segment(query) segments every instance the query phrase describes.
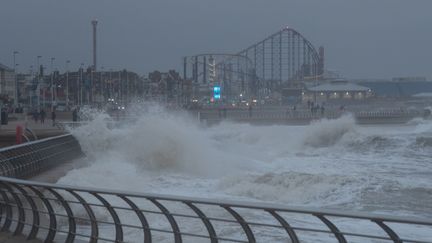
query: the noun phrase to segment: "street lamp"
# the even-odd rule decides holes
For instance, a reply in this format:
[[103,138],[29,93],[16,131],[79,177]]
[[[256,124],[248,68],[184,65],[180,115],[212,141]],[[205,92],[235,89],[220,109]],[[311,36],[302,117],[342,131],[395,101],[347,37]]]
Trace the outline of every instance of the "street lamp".
[[40,68],[39,64],[40,62],[40,58],[42,58],[42,56],[37,56],[37,68],[36,66],[37,72],[36,71],[37,75],[37,99],[38,97],[37,101],[38,109],[39,111],[40,105],[40,88],[39,84],[40,72]]
[[102,101],[101,100],[105,101],[106,97],[105,92],[105,83],[103,73],[104,75],[104,68],[102,65],[100,75],[100,83],[99,81],[100,85],[100,100],[98,101]]
[[53,64],[55,59],[54,57],[51,57],[51,111],[54,111],[54,94],[53,77],[54,72],[53,68]]
[[16,55],[20,53],[17,51],[13,51],[13,60],[14,80],[15,87],[14,90],[14,106],[17,107],[18,103],[18,87],[17,83],[16,66]]
[[[32,108],[32,90],[31,90],[28,92],[29,96],[29,103],[28,101],[29,108]],[[30,65],[30,77],[33,78],[33,65]],[[33,80],[31,84],[33,85]]]
[[67,71],[66,76],[66,107],[69,107],[69,68],[70,60],[67,60],[66,63],[66,73]]
[[84,63],[79,64],[81,65],[80,72],[80,76],[79,91],[78,95],[80,107],[82,105],[83,101],[83,95],[82,91],[83,81],[83,71]]

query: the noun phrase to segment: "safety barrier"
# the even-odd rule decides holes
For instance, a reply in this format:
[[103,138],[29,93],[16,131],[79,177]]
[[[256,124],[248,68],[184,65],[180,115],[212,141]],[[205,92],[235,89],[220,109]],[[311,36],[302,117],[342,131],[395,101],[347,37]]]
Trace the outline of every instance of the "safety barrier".
[[79,144],[75,138],[71,135],[68,134],[55,137],[43,139],[18,145],[2,148],[0,150],[0,176],[20,178],[26,178],[39,173],[56,165],[76,158],[83,155]]
[[[200,120],[220,120],[224,119],[239,120],[266,120],[311,120],[323,118],[332,119],[337,118],[348,112],[329,110],[323,112],[319,111],[312,113],[307,110],[290,110],[286,111],[280,110],[272,110],[268,111],[264,110],[254,110],[250,111],[246,110],[229,110],[225,111],[221,110],[215,111],[202,111],[199,115]],[[366,119],[405,118],[409,119],[423,116],[422,112],[414,110],[407,111],[395,110],[389,110],[387,111],[367,111],[349,112],[351,114],[357,119]]]
[[[328,210],[316,210],[287,207],[273,204],[236,202],[232,201],[202,199],[143,193],[130,193],[121,191],[86,188],[34,182],[10,178],[0,177],[0,186],[1,214],[0,225],[2,231],[11,230],[15,235],[24,234],[30,239],[38,238],[50,242],[56,241],[71,242],[78,240],[93,242],[245,242],[375,242],[400,242],[432,243],[432,236],[403,235],[404,233],[422,230],[431,233],[432,221],[397,217],[391,217],[369,214],[350,213]],[[347,219],[354,226],[369,222],[373,229],[354,229],[346,227]],[[311,223],[303,217],[313,218],[317,222]],[[310,240],[309,236],[318,237],[319,241]]]

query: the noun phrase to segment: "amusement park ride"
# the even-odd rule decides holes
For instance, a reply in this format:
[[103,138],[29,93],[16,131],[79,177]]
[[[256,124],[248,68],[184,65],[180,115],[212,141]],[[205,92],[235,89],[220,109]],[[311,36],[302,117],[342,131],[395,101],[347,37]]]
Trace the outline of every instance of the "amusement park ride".
[[213,89],[213,97],[218,91],[221,98],[230,100],[240,96],[252,98],[265,96],[276,91],[280,92],[284,89],[289,89],[298,87],[305,83],[314,83],[322,77],[324,66],[324,50],[321,46],[318,51],[305,37],[295,30],[286,26],[281,30],[254,44],[234,54],[216,53],[208,53],[184,57],[183,64],[183,78],[186,80],[192,80],[195,86],[194,94],[201,94],[210,93]]

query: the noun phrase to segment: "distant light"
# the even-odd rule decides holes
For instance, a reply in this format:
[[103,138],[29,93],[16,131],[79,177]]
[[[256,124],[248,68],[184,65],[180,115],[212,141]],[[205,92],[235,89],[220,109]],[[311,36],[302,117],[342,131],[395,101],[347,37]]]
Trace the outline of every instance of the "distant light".
[[255,103],[258,101],[255,99],[252,101]]
[[213,97],[216,101],[217,100],[221,98],[221,87],[219,86],[214,86],[213,89]]
[[244,94],[240,93],[240,97],[244,96],[242,95]]
[[249,106],[249,103],[246,103],[246,106]]

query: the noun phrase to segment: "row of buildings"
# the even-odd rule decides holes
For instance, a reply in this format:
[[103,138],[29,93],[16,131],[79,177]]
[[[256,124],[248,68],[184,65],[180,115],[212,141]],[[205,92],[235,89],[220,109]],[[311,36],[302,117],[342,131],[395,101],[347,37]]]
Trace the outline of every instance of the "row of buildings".
[[58,70],[47,74],[45,70],[42,66],[34,73],[19,73],[15,74],[14,70],[4,65],[0,65],[0,99],[3,105],[12,107],[16,100],[18,105],[35,108],[55,106],[60,109],[69,109],[75,106],[93,105],[91,106],[105,105],[109,103],[113,105],[124,106],[133,101],[138,100],[154,100],[162,102],[166,102],[187,103],[191,96],[191,82],[187,82],[182,80],[178,72],[171,70],[167,72],[162,72],[156,71],[152,72],[146,77],[141,76],[134,72],[126,70],[95,71],[90,67],[86,69],[82,68],[78,70],[60,73]]
[[[125,70],[113,71],[95,71],[90,68],[61,73],[57,71],[46,74],[42,66],[35,74],[15,74],[14,70],[0,63],[0,99],[3,104],[14,104],[15,98],[21,106],[46,107],[56,106],[67,109],[74,106],[91,105],[103,105],[110,102],[116,105],[123,106],[135,100],[149,100],[184,105],[196,102],[212,103],[212,92],[209,88],[203,91],[201,86],[191,80],[183,80],[179,73],[173,70],[166,72],[156,71],[149,73],[147,77],[141,76],[134,72]],[[224,94],[224,90],[221,90],[222,101],[230,103],[252,100],[258,100],[263,104],[268,103],[285,104],[311,101],[322,102],[352,102],[361,101],[372,98],[400,98],[428,96],[432,97],[432,82],[420,77],[396,78],[392,80],[358,80],[350,81],[339,79],[329,79],[306,83],[302,82],[283,88],[269,95],[244,96],[240,93],[237,100],[228,100]],[[15,93],[15,79],[18,86]]]

